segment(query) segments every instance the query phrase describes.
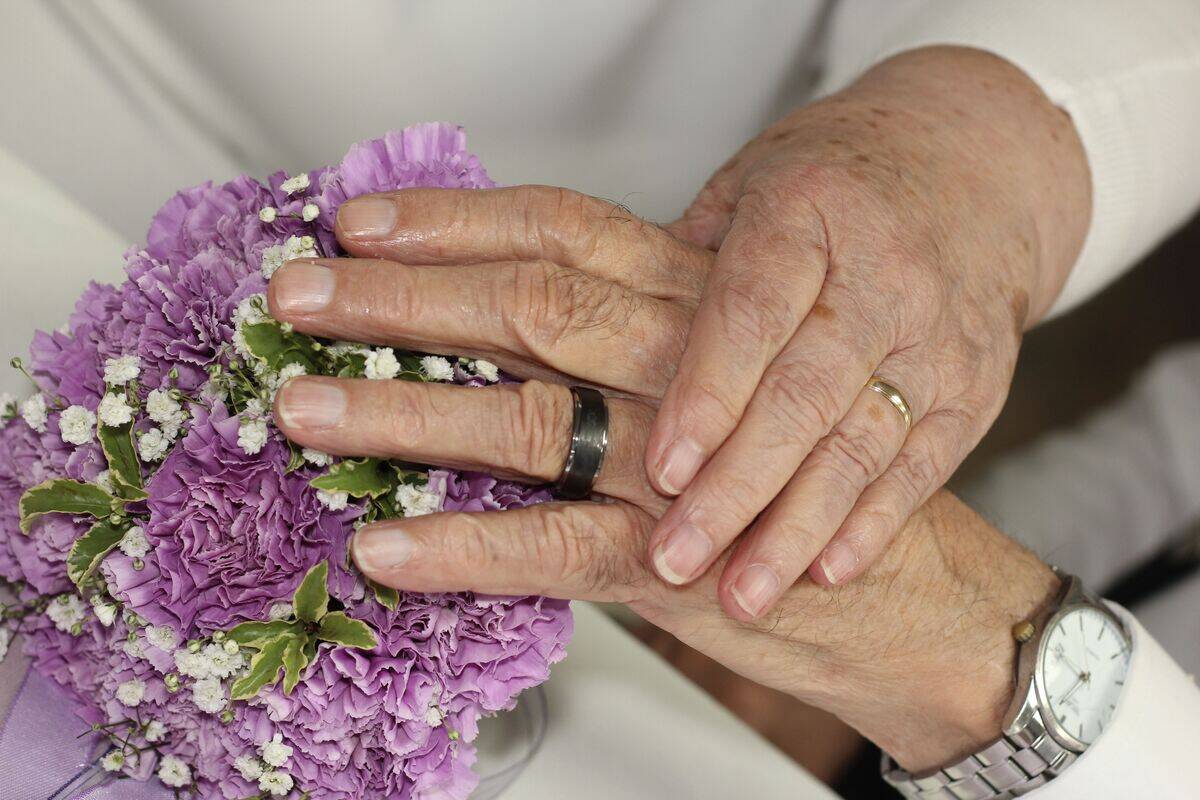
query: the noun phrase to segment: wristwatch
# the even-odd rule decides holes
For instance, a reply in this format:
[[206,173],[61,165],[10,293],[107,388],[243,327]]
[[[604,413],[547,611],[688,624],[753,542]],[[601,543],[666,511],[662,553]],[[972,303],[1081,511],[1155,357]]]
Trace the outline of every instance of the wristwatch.
[[1131,659],[1131,638],[1123,622],[1101,601],[1086,591],[1077,577],[1061,574],[1062,586],[1056,598],[1031,619],[1014,626],[1013,635],[1019,646],[1016,662],[1016,692],[1004,719],[1001,737],[983,749],[952,765],[915,775],[900,769],[886,753],[882,758],[883,779],[908,799],[969,800],[1019,797],[1053,780],[1098,738],[1110,720],[1120,696]]

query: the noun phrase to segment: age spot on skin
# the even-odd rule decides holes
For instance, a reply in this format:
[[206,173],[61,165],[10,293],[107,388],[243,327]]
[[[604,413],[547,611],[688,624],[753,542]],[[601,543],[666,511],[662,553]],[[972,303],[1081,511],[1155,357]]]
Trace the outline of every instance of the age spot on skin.
[[876,115],[882,117],[889,117],[891,114],[887,111],[882,109],[876,108],[870,108],[871,112]]
[[873,404],[868,407],[868,415],[876,422],[880,420],[882,416],[882,412],[880,408],[876,405]]
[[836,311],[823,303],[817,303],[812,308],[810,313],[819,319],[827,321],[834,321],[837,317]]
[[863,163],[872,163],[870,158],[864,154],[855,155],[855,159]]

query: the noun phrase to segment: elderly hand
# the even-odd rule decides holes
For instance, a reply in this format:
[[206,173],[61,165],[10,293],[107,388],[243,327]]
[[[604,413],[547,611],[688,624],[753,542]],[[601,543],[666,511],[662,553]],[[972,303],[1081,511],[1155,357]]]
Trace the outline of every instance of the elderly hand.
[[[373,341],[495,357],[510,369],[622,386],[624,396],[609,395],[609,449],[594,489],[608,502],[554,503],[489,514],[443,513],[367,526],[356,534],[352,553],[363,572],[382,584],[419,591],[472,590],[623,602],[650,621],[743,674],[838,714],[916,770],[995,737],[1010,691],[1013,647],[1008,630],[1043,598],[1054,579],[1045,566],[945,495],[915,517],[885,559],[863,581],[832,589],[804,581],[788,589],[770,620],[744,622],[731,619],[715,600],[715,573],[687,587],[668,586],[653,576],[647,542],[668,501],[646,479],[643,456],[656,398],[670,373],[663,365],[680,352],[689,311],[687,286],[697,286],[711,257],[590,198],[535,188],[490,192],[402,192],[383,198],[411,230],[426,231],[451,218],[466,227],[509,220],[508,237],[492,243],[513,261],[468,267],[407,266],[385,261],[340,260],[288,264],[271,280],[271,313],[313,334],[362,336]],[[276,399],[276,421],[293,440],[331,453],[374,455],[492,472],[532,481],[553,480],[563,469],[571,423],[571,395],[562,384],[538,381],[480,388],[436,384],[302,377],[286,383]],[[419,234],[409,242],[381,236],[373,254],[429,259],[465,253],[456,243],[434,252]],[[647,260],[672,267],[650,272],[658,298],[641,292],[641,266]],[[625,274],[608,257],[591,264],[589,254],[632,253]],[[447,234],[438,243],[461,241]]]
[[[811,563],[814,580],[844,583],[876,557],[910,513],[943,484],[992,423],[1005,399],[1023,331],[1048,311],[1077,255],[1090,217],[1089,174],[1073,125],[1021,71],[980,51],[943,47],[909,52],[879,65],[842,93],[799,110],[752,141],[716,174],[682,219],[669,228],[688,239],[719,251],[691,329],[687,348],[655,422],[647,455],[648,474],[660,491],[680,497],[658,524],[655,540],[665,549],[663,577],[676,583],[694,579],[745,529],[736,563],[750,562],[739,588],[749,614],[762,613]],[[911,410],[911,430],[894,408],[879,412],[866,385],[874,375],[899,390]]]

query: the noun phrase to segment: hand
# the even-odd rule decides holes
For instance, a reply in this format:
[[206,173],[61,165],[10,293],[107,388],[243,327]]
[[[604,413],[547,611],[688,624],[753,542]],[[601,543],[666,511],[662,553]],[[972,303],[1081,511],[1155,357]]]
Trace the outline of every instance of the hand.
[[[644,479],[642,454],[653,411],[638,399],[610,399],[610,448],[594,488],[609,502],[552,503],[499,513],[443,513],[365,526],[355,536],[351,550],[360,569],[374,581],[401,589],[432,592],[466,590],[500,594],[544,594],[556,597],[626,603],[640,615],[745,676],[835,713],[914,770],[938,764],[996,738],[1012,689],[1014,647],[1009,630],[1049,595],[1056,578],[1032,555],[993,530],[947,494],[938,497],[912,519],[883,560],[860,581],[830,589],[805,580],[788,589],[771,619],[743,622],[729,618],[714,599],[715,577],[709,576],[686,587],[671,587],[653,578],[645,545],[666,502]],[[276,422],[298,443],[332,453],[373,455],[495,472],[536,481],[550,480],[562,469],[571,422],[571,397],[566,387],[536,381],[477,389],[448,385],[307,377],[291,380],[277,395]]]
[[[611,206],[570,193],[527,187],[493,192],[401,192],[345,205],[341,236],[352,252],[416,260],[508,258],[512,261],[472,267],[412,267],[392,262],[349,260],[289,264],[276,273],[269,290],[272,314],[312,333],[501,358],[520,375],[534,371],[599,384],[609,380],[623,384],[625,396],[610,395],[610,449],[595,489],[615,502],[554,504],[491,515],[442,514],[408,521],[403,528],[367,530],[354,548],[363,569],[387,582],[416,589],[454,588],[618,600],[743,674],[839,713],[914,769],[993,736],[1011,677],[1010,618],[1020,618],[1050,572],[949,498],[913,520],[891,559],[854,586],[829,591],[804,581],[792,590],[772,623],[729,620],[713,599],[715,577],[683,590],[652,579],[645,540],[667,501],[647,484],[641,457],[654,406],[690,316],[687,286],[699,286],[712,255],[681,244]],[[562,469],[570,421],[566,389],[540,382],[482,389],[401,382],[302,378],[288,383],[277,397],[276,422],[297,441],[340,454],[373,454],[489,471],[533,481],[554,480]],[[578,303],[550,300],[605,297],[623,313],[598,318]],[[485,253],[469,248],[480,239],[474,225],[509,234],[491,239]],[[364,217],[377,221],[371,237],[346,235],[348,222],[361,232]],[[594,358],[616,336],[613,354],[636,353],[635,358]],[[532,352],[548,348],[550,366]],[[377,565],[368,565],[374,535]],[[606,256],[628,252],[628,261]]]
[[[287,264],[269,283],[272,315],[310,333],[491,360],[516,376],[560,382],[590,383],[656,408],[680,355],[696,304],[714,255],[639,219],[617,206],[567,190],[528,186],[496,190],[409,190],[355,199],[341,207],[337,233],[348,252],[361,258]],[[737,564],[726,568],[718,588],[722,604],[731,615],[746,616],[733,589],[740,574]],[[885,419],[892,409],[882,397],[872,394],[864,400],[867,412]],[[661,548],[648,556],[664,570]]]
[[[719,252],[688,338],[686,351],[656,419],[647,455],[649,477],[662,492],[680,497],[659,523],[653,540],[665,555],[660,574],[674,583],[695,579],[748,527],[727,567],[748,618],[762,614],[807,567],[815,580],[841,584],[874,560],[909,514],[942,485],[994,420],[1005,399],[1022,332],[1049,309],[1077,255],[1090,217],[1089,177],[1084,154],[1071,123],[1020,70],[989,54],[957,48],[932,48],[906,53],[875,67],[846,91],[793,113],[749,144],[714,176],[672,231]],[[880,409],[865,385],[874,374],[898,388],[912,409],[911,432],[893,408]]]

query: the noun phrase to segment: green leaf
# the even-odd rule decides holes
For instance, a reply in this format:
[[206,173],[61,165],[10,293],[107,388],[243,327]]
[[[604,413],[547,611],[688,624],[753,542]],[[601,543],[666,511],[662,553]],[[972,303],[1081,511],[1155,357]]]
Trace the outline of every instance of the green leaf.
[[234,683],[231,689],[231,699],[236,700],[245,700],[253,697],[264,687],[273,686],[278,680],[279,671],[283,666],[284,653],[295,636],[283,635],[269,641],[254,655],[248,671]]
[[23,532],[28,534],[34,521],[48,513],[63,513],[107,517],[113,510],[114,498],[98,486],[66,479],[57,479],[44,482],[27,490],[19,501],[20,527]]
[[285,695],[290,695],[300,679],[309,662],[306,651],[306,647],[311,637],[290,637],[282,659],[284,670],[284,682],[283,686]]
[[297,619],[307,622],[317,622],[325,615],[328,609],[329,596],[327,589],[328,572],[329,568],[328,562],[321,562],[310,569],[293,595],[293,605]]
[[104,453],[107,459],[115,492],[123,499],[130,501],[146,499],[148,495],[142,488],[143,484],[140,464],[133,444],[132,421],[118,427],[112,427],[102,424],[98,426],[97,434]]
[[370,626],[363,622],[349,617],[344,612],[336,611],[326,614],[321,620],[317,635],[319,639],[343,646],[369,650],[375,648],[378,644],[376,636]]
[[272,321],[242,326],[242,332],[246,342],[247,349],[256,357],[267,364],[272,370],[277,371],[291,363],[301,363],[310,373],[314,370],[316,363],[316,342],[311,337],[295,332],[287,332],[277,323]]
[[399,595],[397,590],[393,588],[384,586],[368,580],[368,582],[373,590],[376,601],[389,610],[394,611],[397,609],[399,601]]
[[326,474],[313,479],[309,483],[315,488],[331,492],[347,492],[351,497],[360,498],[366,497],[377,498],[390,492],[395,486],[394,472],[386,462],[378,459],[368,458],[364,459],[346,459],[332,466]]
[[318,639],[314,636],[306,636],[304,641],[303,652],[306,663],[311,663],[315,660],[318,646]]
[[81,589],[85,580],[93,574],[105,556],[118,545],[125,533],[125,529],[114,525],[106,520],[96,523],[89,531],[78,538],[72,546],[67,559],[67,574],[74,584]]
[[243,622],[226,632],[226,637],[243,646],[260,648],[279,636],[287,636],[298,635],[303,632],[302,625],[286,620],[275,620],[270,622],[256,621]]
[[305,460],[302,449],[289,442],[290,454],[289,461],[284,474],[289,474],[305,466]]

